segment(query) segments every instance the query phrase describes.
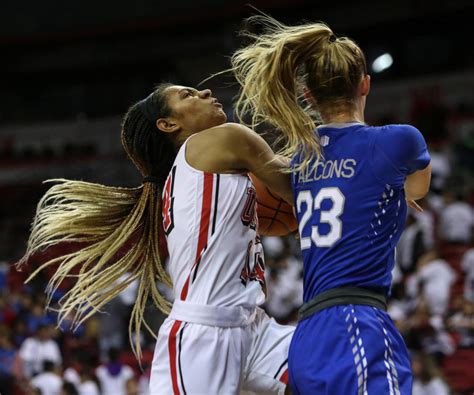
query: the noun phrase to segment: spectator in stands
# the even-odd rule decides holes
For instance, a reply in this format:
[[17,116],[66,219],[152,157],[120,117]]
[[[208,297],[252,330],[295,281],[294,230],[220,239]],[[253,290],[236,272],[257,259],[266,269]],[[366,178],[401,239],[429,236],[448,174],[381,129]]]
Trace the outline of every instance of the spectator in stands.
[[7,285],[7,281],[9,270],[9,266],[8,262],[4,261],[0,261],[0,292],[4,291],[6,289]]
[[1,289],[0,291],[0,324],[5,324],[5,325],[10,327],[15,320],[16,317],[16,313],[13,308],[9,302],[9,300],[8,295],[2,293]]
[[37,374],[42,372],[43,362],[47,360],[51,361],[58,366],[62,364],[62,358],[58,344],[52,339],[54,328],[48,320],[39,324],[36,335],[35,335],[24,340],[19,351],[19,355],[21,363],[23,375],[27,378],[30,378]]
[[17,317],[21,317],[26,323],[26,317],[30,314],[32,305],[33,305],[33,301],[32,297],[29,292],[25,289],[21,289],[18,293],[14,291],[10,292],[10,301],[14,310],[16,311]]
[[474,349],[474,303],[467,299],[463,299],[462,302],[461,311],[455,312],[448,320],[448,325],[451,330],[455,332],[459,335],[459,341],[458,348],[469,348]]
[[99,318],[98,335],[100,351],[100,360],[106,360],[107,356],[107,351],[111,348],[116,348],[121,349],[124,344],[123,337],[127,332],[126,328],[123,324],[126,313],[126,307],[120,299],[121,298],[116,297],[105,305],[101,310],[101,314],[97,317]]
[[63,385],[63,380],[58,372],[58,368],[53,361],[47,360],[43,361],[42,373],[38,374],[31,380],[31,384],[33,388],[37,388],[41,391],[41,395],[60,395],[61,389]]
[[65,382],[71,383],[78,389],[81,382],[80,376],[81,364],[77,355],[78,354],[73,354],[70,358],[69,362],[69,366],[65,369],[63,373],[63,377]]
[[437,214],[435,209],[430,202],[430,198],[426,197],[417,202],[422,208],[424,212],[415,211],[410,209],[410,213],[414,216],[417,222],[420,226],[422,230],[424,244],[426,249],[431,249],[435,247],[435,226],[436,218]]
[[291,321],[296,321],[296,313],[298,308],[302,306],[303,300],[302,275],[302,262],[291,256],[286,249],[285,252],[276,260],[270,260],[266,270],[267,288],[267,298],[265,306],[266,311],[280,323],[285,324]]
[[262,238],[262,242],[264,246],[265,250],[265,258],[268,259],[275,259],[281,256],[283,251],[285,247],[284,245],[283,238],[279,237],[269,236],[267,236]]
[[[407,319],[410,313],[416,305],[414,301],[410,302],[409,298],[406,297],[404,284],[400,281],[401,282],[392,282],[391,297],[389,300],[387,308],[387,312],[395,324],[398,330],[403,334],[406,332],[406,327]],[[394,271],[397,266],[395,264]]]
[[433,358],[427,355],[421,353],[412,356],[412,367],[414,379],[413,384],[412,395],[449,395],[450,392],[449,388]]
[[140,376],[138,382],[138,390],[140,395],[155,395],[150,393],[149,385],[150,381],[151,371],[151,364],[147,364],[143,366],[144,370],[142,374]]
[[437,250],[434,249],[421,256],[417,263],[417,272],[409,278],[407,282],[407,292],[412,298],[416,298],[421,294],[426,301],[431,314],[444,316],[448,307],[451,287],[456,279],[456,274],[446,261],[441,258]]
[[468,244],[471,240],[471,234],[474,223],[474,212],[472,207],[467,202],[463,201],[462,196],[453,192],[452,192],[450,188],[445,190],[444,197],[445,207],[441,210],[440,215],[439,234],[442,241],[453,243]]
[[15,361],[17,356],[17,352],[14,347],[13,343],[11,339],[11,335],[6,327],[2,327],[0,330],[0,394],[11,394],[13,385],[15,378]]
[[23,318],[19,317],[18,316],[12,324],[12,337],[15,347],[19,348],[28,337],[28,332],[26,322]]
[[[126,328],[128,328],[128,324],[130,320],[132,313],[133,307],[135,303],[139,284],[139,280],[135,279],[117,296],[125,307],[123,315],[123,320],[122,325]],[[119,283],[125,282],[132,273],[128,273],[124,274],[116,281]],[[128,343],[127,339],[123,339],[122,342],[124,346],[127,345],[128,347]],[[142,331],[138,336],[143,337]],[[137,334],[133,332],[133,336],[137,336]],[[142,345],[144,345],[143,342],[142,340]]]
[[[107,352],[110,348],[115,348],[122,349],[127,342],[123,335],[127,333],[128,323],[135,300],[138,287],[138,280],[135,280],[116,297],[106,304],[102,309],[103,314],[99,315],[100,324],[99,329],[99,343],[101,354],[101,359],[106,360]],[[130,273],[125,273],[115,282],[118,284],[126,280],[130,275]]]
[[465,272],[464,291],[464,297],[471,302],[474,303],[474,247],[464,253],[461,263],[461,269]]
[[80,395],[78,391],[75,386],[71,382],[65,381],[61,389],[60,395]]
[[[79,395],[100,395],[99,387],[96,381],[97,379],[94,374],[92,369],[90,366],[84,365],[80,371],[80,382],[78,388],[77,386]],[[104,395],[108,393],[104,391]]]
[[426,252],[426,248],[422,226],[417,220],[414,214],[410,212],[407,217],[404,231],[397,246],[397,263],[403,273],[408,274],[413,273],[416,268],[416,263],[421,256]]
[[465,117],[466,123],[462,126],[462,121],[456,131],[453,158],[457,167],[457,172],[459,173],[463,172],[469,177],[472,173],[472,169],[474,169],[474,129],[472,121],[472,110],[469,110],[469,105],[466,103],[462,103],[457,107],[458,114],[461,118]]
[[60,333],[63,335],[68,335],[72,338],[79,338],[83,336],[85,332],[85,327],[84,323],[82,323],[78,325],[73,325],[73,314],[70,314],[65,316],[64,320],[60,323],[59,324]]
[[455,346],[453,341],[445,329],[442,317],[438,316],[431,316],[428,305],[422,296],[420,296],[415,310],[406,320],[402,321],[401,331],[406,341],[407,345],[410,350],[422,351],[435,357],[438,362],[442,361],[446,355],[451,355],[455,350]]
[[449,178],[451,174],[451,164],[450,159],[446,152],[438,149],[436,146],[431,145],[429,146],[430,152],[432,169],[432,173],[430,189],[437,194],[441,194],[444,189]]
[[[45,306],[40,303],[34,303],[31,309],[27,315],[27,324],[29,333],[36,333],[38,326],[45,322],[48,319],[45,316]],[[55,320],[51,320],[51,324],[54,324]]]
[[99,366],[95,372],[100,384],[101,390],[103,394],[123,395],[127,395],[136,393],[136,382],[134,377],[134,373],[131,367],[120,362],[119,359],[119,350],[116,348],[112,348],[108,350],[108,362]]

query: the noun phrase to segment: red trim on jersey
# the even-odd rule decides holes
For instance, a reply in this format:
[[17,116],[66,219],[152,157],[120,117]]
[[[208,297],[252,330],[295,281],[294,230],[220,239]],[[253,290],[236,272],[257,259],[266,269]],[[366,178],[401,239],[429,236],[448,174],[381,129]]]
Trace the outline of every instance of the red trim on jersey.
[[183,302],[186,298],[188,293],[189,283],[192,271],[200,260],[202,254],[207,245],[208,236],[209,230],[211,209],[212,203],[213,184],[214,174],[204,173],[203,191],[201,215],[200,227],[198,243],[195,260],[190,273],[183,287],[180,298]]
[[176,335],[179,329],[182,322],[180,321],[175,321],[171,329],[169,336],[169,340],[168,344],[170,364],[170,370],[172,382],[173,392],[174,395],[178,395],[180,394],[179,390],[177,377],[176,360]]
[[279,380],[280,381],[285,384],[288,384],[288,369],[286,369],[282,375]]

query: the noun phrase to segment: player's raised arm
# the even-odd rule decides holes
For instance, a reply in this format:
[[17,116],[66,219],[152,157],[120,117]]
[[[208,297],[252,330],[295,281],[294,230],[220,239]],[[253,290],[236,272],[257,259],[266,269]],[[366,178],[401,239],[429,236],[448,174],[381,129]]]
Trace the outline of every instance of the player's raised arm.
[[[228,123],[200,133],[192,138],[188,143],[186,157],[190,164],[200,170],[215,173],[226,173],[251,172],[289,203],[293,204],[290,175],[286,170],[289,165],[289,161],[282,157],[276,156],[268,144],[256,133],[243,125],[232,123]],[[206,156],[201,155],[205,150]]]

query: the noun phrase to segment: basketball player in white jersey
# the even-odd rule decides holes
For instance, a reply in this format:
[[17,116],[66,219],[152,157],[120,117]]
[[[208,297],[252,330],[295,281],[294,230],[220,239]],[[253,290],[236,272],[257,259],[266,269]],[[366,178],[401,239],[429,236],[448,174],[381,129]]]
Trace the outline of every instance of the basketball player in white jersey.
[[[241,388],[260,393],[284,394],[287,379],[287,352],[294,328],[279,325],[258,308],[265,298],[264,256],[258,230],[255,189],[246,173],[251,171],[291,201],[287,175],[280,171],[287,163],[274,157],[273,152],[257,134],[239,125],[225,123],[226,115],[209,90],[200,91],[182,86],[169,86],[156,91],[137,106],[141,114],[157,126],[156,132],[168,137],[177,145],[178,152],[165,183],[162,202],[163,224],[169,252],[169,271],[173,284],[175,299],[170,315],[160,329],[153,362],[150,385],[150,394],[238,394]],[[165,117],[156,105],[155,95],[165,95],[171,114]],[[160,182],[150,177],[145,182]]]
[[[255,191],[247,174],[251,172],[288,202],[292,201],[289,174],[282,171],[289,166],[283,159],[277,158],[262,138],[244,126],[226,123],[226,115],[210,91],[166,84],[159,86],[150,96],[132,106],[124,117],[121,139],[125,150],[144,178],[143,185],[133,188],[119,188],[73,180],[61,180],[48,191],[38,206],[24,261],[37,251],[58,243],[74,240],[85,243],[78,250],[46,262],[35,274],[49,265],[60,262],[48,288],[52,293],[63,279],[73,274],[76,282],[61,300],[60,317],[74,316],[81,323],[135,280],[140,280],[130,328],[139,334],[146,302],[150,297],[158,308],[169,313],[169,305],[156,288],[157,279],[173,286],[175,301],[169,316],[160,329],[151,374],[150,395],[202,394],[209,395],[236,394],[245,389],[261,394],[284,394],[287,380],[287,355],[293,328],[279,325],[257,307],[264,301],[264,260],[255,207]],[[170,256],[169,274],[165,272],[158,249],[160,235],[165,232]],[[131,344],[140,355],[139,342]]]

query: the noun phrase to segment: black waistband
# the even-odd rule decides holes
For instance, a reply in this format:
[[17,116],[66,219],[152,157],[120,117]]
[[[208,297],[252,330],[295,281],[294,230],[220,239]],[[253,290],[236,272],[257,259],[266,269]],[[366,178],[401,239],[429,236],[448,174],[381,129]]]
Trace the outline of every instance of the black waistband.
[[375,291],[367,289],[355,287],[343,287],[329,290],[322,293],[303,305],[299,310],[299,321],[303,320],[323,309],[338,305],[346,305],[350,304],[371,306],[386,311],[387,309],[387,300],[385,295]]

